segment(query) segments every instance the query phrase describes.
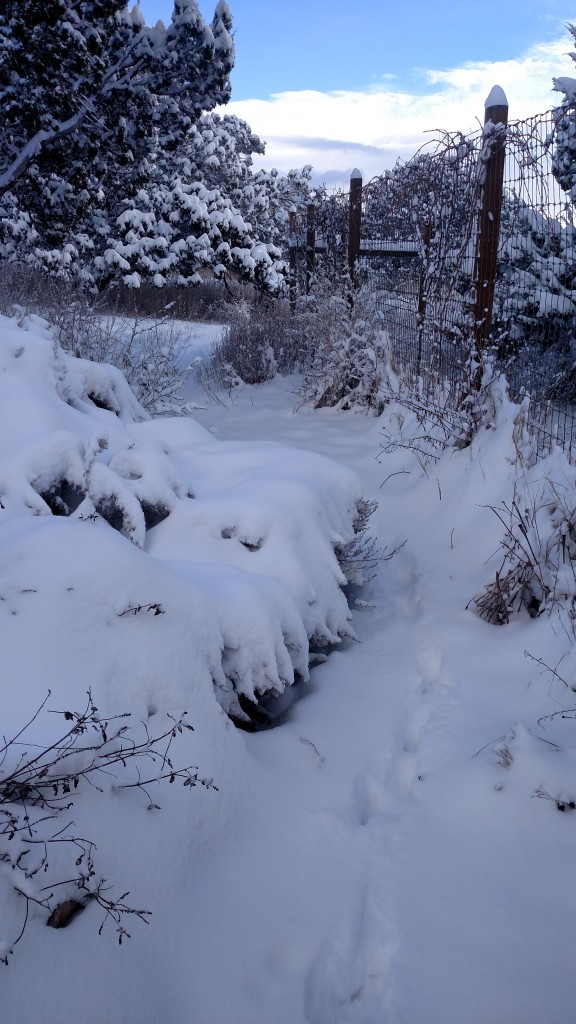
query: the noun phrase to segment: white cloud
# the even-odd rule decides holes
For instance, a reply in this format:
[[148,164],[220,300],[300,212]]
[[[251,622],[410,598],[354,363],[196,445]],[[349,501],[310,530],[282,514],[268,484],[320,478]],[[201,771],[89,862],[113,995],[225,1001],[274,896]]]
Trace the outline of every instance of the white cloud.
[[308,163],[313,164],[316,180],[344,183],[354,165],[362,169],[366,180],[392,166],[397,157],[409,158],[434,129],[472,131],[483,121],[484,102],[494,83],[501,85],[508,97],[511,119],[522,119],[543,112],[558,103],[561,97],[552,91],[552,78],[572,72],[573,67],[567,59],[567,42],[565,38],[537,45],[518,58],[507,61],[472,63],[446,70],[418,69],[415,76],[422,82],[420,90],[402,91],[385,82],[370,86],[364,91],[336,91],[325,93],[308,90],[274,94],[267,100],[231,101],[226,111],[245,119],[267,144],[267,154],[262,163],[285,170]]

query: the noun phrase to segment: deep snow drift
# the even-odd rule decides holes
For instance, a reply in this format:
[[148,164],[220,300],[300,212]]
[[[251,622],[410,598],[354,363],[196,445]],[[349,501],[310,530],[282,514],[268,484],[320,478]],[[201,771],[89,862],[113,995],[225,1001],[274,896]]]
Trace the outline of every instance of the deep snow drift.
[[[6,529],[11,590],[50,587],[75,565],[74,610],[86,603],[85,614],[92,618],[97,643],[102,634],[92,604],[94,592],[109,590],[111,604],[101,612],[119,615],[125,608],[167,602],[189,625],[194,671],[211,676],[222,706],[242,718],[238,695],[251,700],[261,692],[280,692],[296,678],[308,678],[308,641],[324,646],[351,634],[348,606],[341,588],[346,581],[334,551],[352,545],[361,485],[353,473],[319,456],[264,442],[217,441],[191,418],[152,419],[140,408],[118,370],[64,354],[53,341],[4,320],[0,325],[0,398],[4,425],[0,450],[0,522]],[[76,630],[67,608],[68,634]],[[172,584],[179,596],[176,602],[168,598]],[[88,578],[84,589],[77,584],[84,574]],[[132,543],[119,543],[116,532]]]
[[[116,374],[76,362],[56,350],[37,323],[30,332],[1,321],[0,626],[3,652],[2,733],[10,737],[30,719],[50,688],[51,699],[25,736],[29,749],[61,730],[61,718],[47,712],[83,708],[90,687],[102,715],[129,712],[134,737],[156,735],[186,710],[195,732],[178,734],[169,755],[218,787],[183,787],[179,781],[121,790],[122,772],[98,777],[98,788],[82,782],[60,824],[95,843],[97,871],[112,897],[130,891],[126,903],[152,912],[148,922],[130,919],[130,935],[119,947],[112,921],[98,934],[102,910],[93,902],[62,931],[45,927],[48,911],[29,898],[27,925],[13,955],[29,897],[52,885],[71,867],[64,846],[53,854],[48,878],[22,880],[6,839],[0,848],[2,1018],[10,1024],[538,1024],[572,1019],[572,938],[576,913],[570,884],[576,849],[575,724],[571,716],[541,720],[576,703],[570,684],[572,636],[565,603],[534,619],[521,610],[506,626],[490,626],[468,605],[501,567],[502,522],[486,506],[510,502],[514,487],[537,494],[545,479],[555,480],[569,501],[575,475],[559,454],[519,474],[511,427],[506,415],[467,450],[445,454],[425,475],[411,453],[401,449],[377,459],[383,421],[331,410],[294,412],[289,380],[236,392],[232,403],[206,403],[193,419],[146,419]],[[239,731],[225,714],[240,693],[279,688],[306,673],[308,644],[357,633],[313,671],[300,699],[279,727],[256,735]],[[390,549],[407,542],[353,598],[351,624],[334,548],[350,541],[360,493],[381,503],[372,520],[381,545]],[[400,429],[393,409],[385,413],[388,430]]]

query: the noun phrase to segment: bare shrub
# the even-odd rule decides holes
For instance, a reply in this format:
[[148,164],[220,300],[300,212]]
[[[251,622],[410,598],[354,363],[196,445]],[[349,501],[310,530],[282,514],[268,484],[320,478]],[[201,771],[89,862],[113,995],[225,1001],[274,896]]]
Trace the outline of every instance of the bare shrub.
[[34,313],[43,317],[53,326],[58,343],[71,354],[97,362],[110,363],[122,371],[141,405],[150,413],[179,412],[179,394],[189,372],[185,364],[183,338],[166,307],[165,294],[160,318],[151,319],[140,311],[139,301],[124,288],[123,295],[127,312],[109,312],[112,307],[121,305],[119,290],[96,297],[73,286],[68,282],[25,268],[8,265],[0,268],[0,310],[10,316]]
[[503,554],[502,561],[493,581],[487,585],[483,593],[474,599],[474,604],[481,617],[494,624],[507,624],[513,615],[525,609],[532,618],[556,607],[567,617],[572,634],[576,635],[576,508],[573,484],[560,485],[546,478],[536,491],[520,491],[516,486],[513,500],[509,503],[503,502],[499,508],[491,507],[504,527],[504,534],[501,544]]
[[289,373],[298,368],[304,355],[298,320],[293,317],[288,301],[284,298],[274,299],[253,297],[240,300],[228,309],[227,327],[221,340],[213,347],[211,366],[207,373],[218,386],[227,390],[239,384],[258,384],[270,379],[278,372]]
[[378,507],[378,502],[365,499],[361,499],[357,506],[356,517],[353,524],[354,538],[346,544],[336,545],[335,552],[340,566],[349,584],[360,586],[368,582],[375,574],[375,570],[380,562],[390,560],[405,546],[406,541],[400,543],[391,550],[379,546],[376,538],[369,533],[369,522]]
[[[87,784],[102,794],[103,779],[115,789],[138,789],[146,798],[148,810],[160,810],[151,793],[151,787],[161,781],[181,781],[185,787],[201,786],[216,789],[211,779],[201,779],[195,766],[176,767],[171,759],[171,745],[178,735],[193,729],[185,713],[178,718],[166,715],[167,724],[153,733],[144,722],[136,729],[129,712],[105,717],[99,713],[89,690],[83,711],[49,711],[62,717],[65,726],[57,738],[45,746],[32,742],[31,728],[47,708],[50,692],[30,720],[14,736],[0,743],[0,861],[12,867],[14,889],[25,901],[22,926],[11,945],[10,954],[21,939],[27,926],[30,904],[34,904],[45,910],[47,923],[52,927],[64,927],[92,901],[104,912],[99,932],[108,921],[115,926],[119,943],[130,936],[126,924],[130,916],[146,922],[151,913],[126,903],[127,891],[115,897],[95,866],[95,842],[78,834],[67,815]],[[7,964],[9,953],[0,958]]]
[[108,312],[128,316],[163,319],[167,316],[173,319],[211,323],[226,323],[229,317],[229,308],[245,295],[249,295],[255,290],[252,286],[231,280],[224,281],[206,277],[201,283],[188,286],[167,285],[160,289],[149,282],[142,282],[138,289],[130,288],[122,284],[108,290],[102,297],[102,305]]

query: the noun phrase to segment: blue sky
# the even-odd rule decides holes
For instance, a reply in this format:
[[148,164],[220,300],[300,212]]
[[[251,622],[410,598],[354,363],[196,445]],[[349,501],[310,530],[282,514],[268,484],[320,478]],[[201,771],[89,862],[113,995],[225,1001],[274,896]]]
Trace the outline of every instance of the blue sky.
[[[267,144],[267,156],[261,163],[286,169],[311,162],[320,181],[336,182],[358,165],[368,177],[392,165],[397,156],[409,156],[425,138],[425,131],[436,128],[471,130],[482,116],[484,99],[495,82],[503,86],[510,102],[510,117],[522,118],[553,106],[558,95],[552,92],[552,75],[576,76],[576,66],[566,55],[573,42],[565,26],[568,21],[576,21],[576,5],[560,0],[380,0],[228,0],[234,20],[236,56],[230,112],[246,119]],[[171,0],[140,0],[147,22],[170,21]],[[202,1],[200,8],[209,21],[215,6]]]

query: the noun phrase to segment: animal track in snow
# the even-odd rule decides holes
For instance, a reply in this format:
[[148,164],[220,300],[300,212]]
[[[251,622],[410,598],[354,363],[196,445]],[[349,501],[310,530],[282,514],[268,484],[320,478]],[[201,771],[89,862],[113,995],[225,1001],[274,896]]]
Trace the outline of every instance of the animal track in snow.
[[442,663],[443,659],[441,653],[436,649],[428,647],[424,647],[417,653],[417,665],[421,681],[422,691],[425,692],[433,687],[441,681]]

